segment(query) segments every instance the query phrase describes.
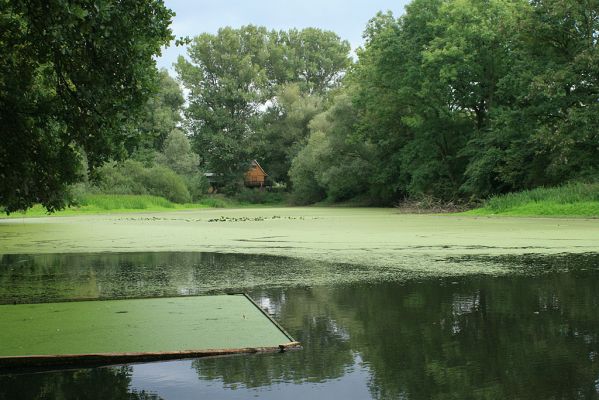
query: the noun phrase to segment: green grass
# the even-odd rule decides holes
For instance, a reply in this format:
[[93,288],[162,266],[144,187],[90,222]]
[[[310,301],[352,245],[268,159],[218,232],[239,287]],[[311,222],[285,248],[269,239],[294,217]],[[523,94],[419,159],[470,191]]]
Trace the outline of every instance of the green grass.
[[8,218],[36,217],[52,215],[59,216],[65,216],[110,213],[143,212],[153,212],[210,208],[230,208],[263,207],[284,206],[280,203],[254,204],[249,202],[232,199],[219,195],[213,195],[205,197],[194,203],[190,203],[182,204],[174,203],[162,197],[149,195],[123,195],[101,194],[87,194],[78,199],[78,205],[69,207],[65,209],[51,214],[41,205],[36,205],[25,212],[16,212],[9,215]]
[[[189,209],[206,208],[223,206],[224,200],[207,198],[197,203],[181,204],[174,203],[162,197],[147,195],[117,195],[89,194],[81,197],[78,201],[79,205],[69,207],[64,210],[58,211],[50,215],[62,216],[86,214],[97,214],[111,212],[169,211],[181,209]],[[12,213],[9,217],[30,217],[45,216],[49,215],[45,208],[40,205],[36,205],[25,212]]]
[[466,215],[478,215],[482,216],[493,215],[518,216],[567,216],[590,217],[599,217],[599,184],[572,183],[563,186],[551,188],[540,188],[493,197],[486,202],[483,207],[465,212]]

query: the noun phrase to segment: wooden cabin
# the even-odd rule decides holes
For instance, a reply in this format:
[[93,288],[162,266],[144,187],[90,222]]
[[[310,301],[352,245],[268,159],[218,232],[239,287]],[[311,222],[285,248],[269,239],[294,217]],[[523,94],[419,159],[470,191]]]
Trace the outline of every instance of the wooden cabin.
[[259,187],[261,188],[266,186],[266,178],[268,175],[263,169],[257,161],[258,160],[253,160],[248,171],[244,175],[244,183],[246,187]]

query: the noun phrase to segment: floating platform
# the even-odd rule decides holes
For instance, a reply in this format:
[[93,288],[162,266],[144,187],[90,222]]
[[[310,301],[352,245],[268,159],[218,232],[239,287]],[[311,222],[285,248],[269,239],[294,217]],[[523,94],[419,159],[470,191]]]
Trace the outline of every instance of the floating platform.
[[63,302],[59,303],[0,305],[0,369],[48,367],[75,367],[89,365],[102,365],[233,354],[279,351],[300,346],[293,338],[246,295],[228,295],[124,300]]

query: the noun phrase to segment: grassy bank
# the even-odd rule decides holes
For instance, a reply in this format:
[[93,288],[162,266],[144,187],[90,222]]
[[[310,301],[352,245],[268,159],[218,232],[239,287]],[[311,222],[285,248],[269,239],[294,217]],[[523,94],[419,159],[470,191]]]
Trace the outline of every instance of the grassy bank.
[[599,184],[590,184],[574,183],[559,187],[551,188],[540,188],[494,197],[488,200],[483,207],[465,212],[466,215],[476,215],[483,216],[494,215],[517,216],[568,216],[591,217],[599,217]]
[[227,197],[221,194],[209,195],[193,203],[176,203],[159,196],[145,195],[94,194],[83,194],[77,200],[77,204],[60,211],[49,214],[43,206],[36,205],[25,212],[16,212],[6,216],[0,207],[0,218],[38,217],[51,215],[60,216],[83,215],[109,213],[144,212],[153,212],[210,208],[283,207],[287,206],[286,197],[282,194],[246,190],[234,198]]
[[[89,194],[81,197],[78,201],[78,205],[69,207],[64,210],[58,211],[51,215],[63,216],[87,214],[138,212],[146,211],[148,212],[208,208],[223,208],[240,206],[242,205],[223,197],[207,197],[195,203],[180,204],[174,203],[162,197],[147,195],[111,195]],[[25,212],[13,213],[7,217],[30,217],[47,216],[48,213],[45,208],[40,205],[37,205]]]

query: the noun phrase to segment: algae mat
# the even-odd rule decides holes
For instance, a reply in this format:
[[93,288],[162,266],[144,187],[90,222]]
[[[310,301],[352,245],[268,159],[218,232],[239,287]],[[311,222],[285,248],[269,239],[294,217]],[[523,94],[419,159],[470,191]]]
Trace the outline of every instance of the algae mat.
[[202,356],[277,350],[299,345],[245,295],[220,295],[191,297],[51,303],[0,306],[0,367],[108,363]]
[[438,271],[436,260],[443,257],[478,254],[545,254],[599,252],[599,219],[480,217],[453,215],[406,215],[390,209],[340,208],[212,209],[155,213],[137,213],[88,216],[0,219],[0,254],[135,252],[200,252],[254,254],[292,257],[310,260],[394,268],[399,265],[423,271]]

